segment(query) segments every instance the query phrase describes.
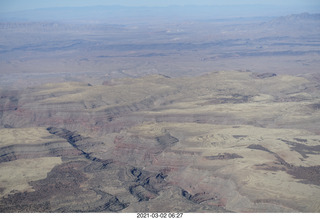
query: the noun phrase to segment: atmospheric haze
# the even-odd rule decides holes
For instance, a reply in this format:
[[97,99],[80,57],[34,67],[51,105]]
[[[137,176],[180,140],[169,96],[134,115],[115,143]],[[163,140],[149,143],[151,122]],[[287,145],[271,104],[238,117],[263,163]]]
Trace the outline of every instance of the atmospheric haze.
[[30,1],[12,0],[0,2],[0,212],[51,212],[113,212],[126,213],[147,212],[181,213],[220,213],[243,212],[270,213],[288,212],[320,213],[320,49],[320,17],[318,1],[207,1]]

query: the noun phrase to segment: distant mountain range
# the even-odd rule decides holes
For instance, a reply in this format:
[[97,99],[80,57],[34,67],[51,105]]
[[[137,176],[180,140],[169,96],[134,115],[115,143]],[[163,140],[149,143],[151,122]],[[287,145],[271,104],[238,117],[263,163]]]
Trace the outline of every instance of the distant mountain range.
[[302,13],[298,14],[293,14],[285,16],[282,16],[277,18],[272,21],[274,23],[281,23],[286,24],[294,22],[307,21],[315,21],[319,22],[320,20],[320,14],[319,14]]
[[[276,17],[288,14],[298,13],[302,13],[304,9],[285,8],[259,5],[241,5],[239,6],[179,6],[157,7],[135,7],[113,6],[76,7],[52,8],[37,9],[6,13],[0,14],[0,21],[4,22],[9,21],[15,21],[19,22],[24,21],[82,21],[91,22],[106,21],[114,23],[133,22],[142,22],[158,20],[164,21],[181,20],[193,20],[197,19],[201,20],[208,19],[225,19],[236,18],[261,17]],[[313,13],[320,12],[315,9],[308,9],[308,12]]]

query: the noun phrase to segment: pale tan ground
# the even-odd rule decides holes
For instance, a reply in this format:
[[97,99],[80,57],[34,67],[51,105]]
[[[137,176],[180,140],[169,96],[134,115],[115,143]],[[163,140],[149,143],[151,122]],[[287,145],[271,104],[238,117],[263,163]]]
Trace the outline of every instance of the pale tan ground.
[[35,144],[42,144],[48,142],[52,142],[56,140],[54,139],[50,139],[51,135],[44,127],[35,127],[33,128],[24,128],[4,129],[0,129],[0,148],[3,147],[11,145],[26,145],[26,148],[28,145]]
[[[157,209],[156,205],[165,201],[160,198],[186,199],[178,194],[178,189],[182,189],[193,195],[205,193],[218,198],[203,201],[209,206],[224,206],[226,210],[238,212],[320,212],[320,188],[318,184],[304,181],[289,174],[284,165],[279,162],[278,156],[288,164],[298,168],[320,166],[319,152],[320,138],[319,132],[320,112],[315,106],[320,103],[320,94],[318,84],[301,77],[281,76],[262,78],[255,78],[252,72],[223,71],[210,73],[199,77],[169,78],[159,75],[132,79],[128,78],[109,81],[106,85],[90,86],[84,83],[49,84],[37,88],[31,92],[36,98],[20,107],[30,114],[20,114],[19,110],[5,116],[9,125],[15,118],[17,127],[23,121],[35,127],[39,124],[44,127],[49,127],[54,122],[60,127],[76,131],[84,137],[90,136],[96,142],[105,142],[96,146],[91,142],[84,146],[85,152],[104,160],[112,159],[129,166],[156,173],[170,169],[166,181],[172,185],[169,190],[163,189],[156,198],[150,201],[150,209]],[[61,158],[24,159],[1,163],[3,196],[12,190],[31,191],[28,182],[45,178],[47,173],[56,165],[62,163]],[[0,129],[0,148],[16,144],[41,144],[53,141],[52,135],[44,128],[30,128]],[[110,194],[124,196],[128,191],[112,184],[120,179],[105,178],[113,182],[104,190]],[[157,138],[169,134],[180,141],[171,145],[160,145]],[[133,196],[126,199],[133,203],[126,211],[149,208],[146,203],[132,202]],[[284,141],[303,145],[303,150],[307,153],[305,157]],[[231,159],[209,159],[224,154],[235,154],[242,157]],[[247,148],[251,145],[259,145],[268,151]],[[35,113],[35,120],[27,117]],[[9,172],[18,173],[9,176]]]
[[[276,153],[289,163],[298,166],[313,166],[320,165],[319,155],[310,155],[305,159],[297,152],[290,150],[290,146],[278,139],[294,141],[294,138],[300,138],[307,139],[309,147],[319,145],[320,141],[320,136],[303,130],[283,129],[275,129],[261,128],[250,126],[228,126],[188,123],[147,123],[131,128],[128,132],[132,134],[149,138],[163,135],[164,132],[168,132],[175,136],[184,136],[177,145],[170,150],[196,152],[201,153],[201,156],[194,156],[192,162],[188,168],[190,170],[184,170],[180,175],[191,174],[183,177],[173,176],[174,180],[180,180],[182,186],[188,187],[193,184],[194,188],[189,190],[195,193],[203,191],[217,191],[214,187],[221,186],[218,190],[228,200],[226,208],[233,211],[264,211],[263,209],[269,208],[276,212],[295,212],[295,206],[298,204],[300,208],[307,211],[316,212],[320,211],[320,187],[312,184],[305,184],[298,182],[301,180],[295,178],[283,171],[271,171],[259,169],[256,165],[277,162],[276,158],[271,154],[267,152],[259,150],[253,150],[246,147],[252,144],[259,144],[271,151]],[[244,158],[225,160],[208,160],[203,157],[208,156],[215,156],[225,153],[236,153]],[[159,154],[159,161],[163,157],[165,163],[165,158],[170,152],[165,151],[161,157]],[[254,203],[253,200],[265,200],[265,203]],[[242,135],[245,137],[234,138],[235,135]],[[194,182],[190,181],[192,177]]]
[[14,194],[14,193],[28,191],[28,192],[33,191],[32,186],[29,185],[29,182],[38,180],[43,179],[47,177],[47,173],[51,171],[53,167],[62,163],[61,157],[45,157],[41,158],[27,159],[22,159],[0,164],[0,186],[5,189],[1,193],[1,198],[11,193]]

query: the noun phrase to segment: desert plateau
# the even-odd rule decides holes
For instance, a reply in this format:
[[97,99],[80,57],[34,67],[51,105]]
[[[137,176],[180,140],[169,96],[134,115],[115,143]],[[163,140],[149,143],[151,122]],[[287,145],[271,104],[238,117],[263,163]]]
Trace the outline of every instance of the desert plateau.
[[[10,13],[0,15],[0,213],[33,212],[64,213],[115,212],[123,213],[146,212],[226,213],[236,212],[275,213],[320,213],[320,13],[303,13],[267,17],[231,18],[201,17],[182,15],[172,20],[180,10],[179,6],[170,8],[140,9],[143,16],[136,18],[134,13],[125,7],[111,8],[91,8],[84,18],[81,8],[76,8],[63,20],[48,15],[69,12],[66,8],[47,9],[48,20],[39,20],[41,9],[18,14]],[[92,13],[102,17],[87,19]],[[163,17],[162,10],[169,10],[169,15]],[[127,13],[127,20],[122,16]]]

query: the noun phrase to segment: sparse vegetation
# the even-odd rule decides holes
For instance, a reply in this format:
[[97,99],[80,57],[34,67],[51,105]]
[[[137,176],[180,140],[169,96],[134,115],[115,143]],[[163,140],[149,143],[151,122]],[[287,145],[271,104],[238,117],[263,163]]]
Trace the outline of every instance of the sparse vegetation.
[[320,106],[319,15],[301,14],[278,18],[260,18],[213,20],[175,21],[169,24],[155,19],[152,23],[131,21],[123,25],[94,22],[0,22],[0,212],[282,212],[320,212],[320,131]]

